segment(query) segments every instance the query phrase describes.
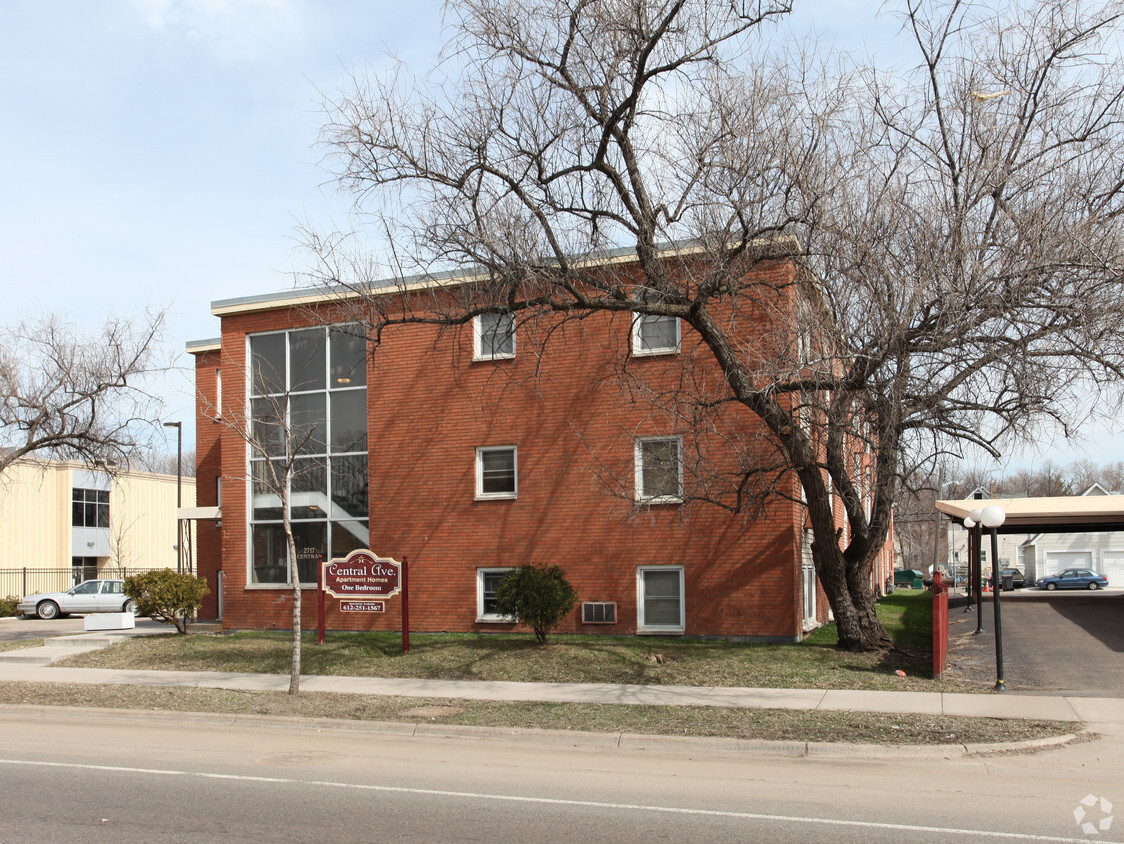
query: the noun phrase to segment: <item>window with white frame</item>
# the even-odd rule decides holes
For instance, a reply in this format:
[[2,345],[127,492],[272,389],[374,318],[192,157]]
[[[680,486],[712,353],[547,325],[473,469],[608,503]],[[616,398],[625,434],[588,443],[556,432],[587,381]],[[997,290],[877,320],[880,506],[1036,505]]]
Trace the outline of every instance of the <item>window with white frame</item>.
[[[681,335],[679,318],[674,316],[634,313],[632,321],[632,353],[636,356],[645,356],[671,354],[679,352]],[[648,303],[660,301],[660,295],[648,289],[640,289],[634,296],[636,301]]]
[[[251,484],[249,584],[278,585],[288,583],[294,563],[300,583],[315,584],[318,561],[327,557],[340,557],[369,544],[366,341],[361,331],[347,326],[322,327],[249,336],[251,432],[250,465]],[[283,522],[281,490],[286,492],[297,553],[296,561],[290,560]],[[286,479],[285,466],[293,469]]]
[[474,359],[481,360],[509,359],[515,357],[515,321],[512,313],[485,313],[474,317]]
[[475,498],[480,499],[513,499],[517,497],[517,446],[492,446],[476,448],[476,483]]
[[635,443],[635,490],[637,500],[648,503],[681,503],[683,494],[682,447],[681,438],[677,436],[641,437]]
[[682,566],[643,566],[637,568],[637,632],[682,633],[685,628],[684,571]]
[[498,613],[496,608],[497,596],[497,590],[500,582],[507,573],[512,570],[510,566],[505,568],[481,568],[476,570],[477,582],[476,586],[477,598],[477,622],[501,622],[508,623],[515,622],[515,618]]
[[632,325],[632,351],[634,356],[646,356],[674,354],[680,351],[680,320],[673,316],[634,314]]

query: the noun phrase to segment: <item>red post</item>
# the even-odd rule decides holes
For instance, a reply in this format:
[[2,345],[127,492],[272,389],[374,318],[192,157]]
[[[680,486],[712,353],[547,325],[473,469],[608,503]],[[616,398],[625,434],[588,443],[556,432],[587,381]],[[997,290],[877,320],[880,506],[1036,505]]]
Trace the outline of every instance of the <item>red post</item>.
[[408,577],[408,557],[403,557],[401,568],[402,582],[402,650],[403,656],[409,652],[409,600]]
[[948,646],[948,586],[944,583],[942,573],[935,571],[933,577],[933,610],[932,631],[933,673],[935,679],[941,679],[946,662]]
[[323,572],[323,560],[318,562],[317,579],[317,585],[318,627],[318,644],[322,646],[325,642],[325,629],[326,625],[325,616],[325,598]]

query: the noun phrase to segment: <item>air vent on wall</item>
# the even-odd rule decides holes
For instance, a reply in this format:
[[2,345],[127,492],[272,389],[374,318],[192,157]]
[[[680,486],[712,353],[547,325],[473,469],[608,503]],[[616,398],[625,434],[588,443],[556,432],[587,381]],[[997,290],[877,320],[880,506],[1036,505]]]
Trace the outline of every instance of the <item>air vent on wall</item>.
[[582,602],[582,623],[587,624],[611,624],[616,623],[616,606],[615,602]]

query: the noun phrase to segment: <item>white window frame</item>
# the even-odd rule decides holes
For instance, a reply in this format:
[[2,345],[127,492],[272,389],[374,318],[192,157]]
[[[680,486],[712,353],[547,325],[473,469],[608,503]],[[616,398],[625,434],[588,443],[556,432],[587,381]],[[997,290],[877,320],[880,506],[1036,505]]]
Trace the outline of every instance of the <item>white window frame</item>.
[[[681,349],[681,323],[679,317],[633,313],[631,327],[631,344],[633,356],[642,357],[678,354]],[[673,346],[658,346],[648,347],[643,344],[641,326],[644,320],[660,321],[667,320],[674,320],[674,332],[675,340]]]
[[[518,448],[514,445],[476,447],[475,452],[475,500],[515,500],[518,496]],[[511,451],[513,466],[513,487],[510,491],[496,492],[484,492],[484,475],[483,458],[486,453]]]
[[[684,567],[679,565],[659,565],[655,566],[637,566],[637,633],[666,634],[681,634],[685,632],[685,586]],[[645,618],[645,605],[644,582],[645,573],[650,572],[670,572],[678,573],[679,605],[679,624],[658,624],[648,623]]]
[[[474,346],[473,359],[478,361],[512,359],[516,357],[516,328],[514,315],[508,311],[499,313],[479,314],[473,318],[473,338]],[[500,320],[506,318],[510,323],[510,351],[496,352],[489,352],[485,347],[485,329],[483,323],[484,317],[496,317]]]
[[496,613],[486,613],[484,605],[485,597],[484,592],[485,574],[505,574],[515,567],[488,567],[476,569],[476,589],[477,605],[476,622],[481,623],[515,623],[519,619],[515,616],[507,616]]
[[[683,502],[683,450],[682,437],[677,435],[639,437],[635,440],[634,453],[634,469],[635,497],[638,502],[649,504],[678,504]],[[657,442],[675,442],[677,449],[677,495],[664,494],[652,496],[646,494],[644,488],[644,472],[643,449],[644,444]]]

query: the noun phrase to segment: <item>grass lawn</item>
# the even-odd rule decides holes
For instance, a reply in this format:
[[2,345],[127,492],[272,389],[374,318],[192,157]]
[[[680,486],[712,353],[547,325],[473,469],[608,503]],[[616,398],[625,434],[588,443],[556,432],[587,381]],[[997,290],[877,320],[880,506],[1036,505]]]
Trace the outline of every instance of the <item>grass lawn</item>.
[[[553,682],[590,682],[681,685],[838,689],[935,690],[953,687],[932,679],[930,650],[931,594],[898,592],[879,603],[880,617],[898,647],[884,654],[850,654],[837,650],[834,624],[824,626],[800,644],[755,644],[673,638],[554,635],[545,646],[536,645],[531,634],[411,634],[411,653],[402,656],[400,633],[328,633],[325,645],[317,646],[315,632],[306,634],[302,644],[302,674]],[[291,635],[285,632],[248,632],[229,635],[198,635],[137,639],[103,650],[72,657],[58,664],[67,666],[286,674],[289,670]]]
[[[929,654],[931,597],[927,592],[898,592],[880,603],[879,613],[898,649],[885,654],[849,654],[836,650],[834,625],[826,625],[800,644],[774,645],[641,637],[553,636],[546,646],[536,646],[532,635],[413,634],[410,655],[402,656],[398,633],[329,633],[325,646],[317,646],[315,632],[303,638],[303,673],[363,676],[808,688],[972,691],[977,689],[932,680]],[[305,692],[295,696],[282,693],[167,687],[0,682],[0,705],[74,706],[437,724],[460,726],[544,728],[619,733],[797,741],[843,741],[885,744],[948,744],[1006,742],[1072,733],[1076,725],[1060,722],[797,710],[728,709],[717,707],[501,702]],[[89,667],[219,671],[288,674],[291,636],[282,632],[142,638],[71,658],[60,664]]]

